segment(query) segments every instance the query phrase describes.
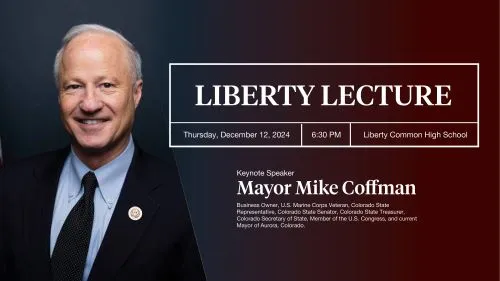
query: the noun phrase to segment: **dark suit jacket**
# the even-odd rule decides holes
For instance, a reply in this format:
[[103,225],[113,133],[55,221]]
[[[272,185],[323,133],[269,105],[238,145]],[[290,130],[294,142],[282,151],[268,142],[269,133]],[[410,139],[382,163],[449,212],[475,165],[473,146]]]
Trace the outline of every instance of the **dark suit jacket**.
[[[168,166],[155,158],[143,152],[137,147],[117,204],[89,276],[89,281],[131,280],[137,281],[158,280],[206,280],[203,271],[185,200],[175,166]],[[65,160],[69,152],[69,148],[40,155],[3,169],[0,176],[0,280],[11,281],[38,281],[51,280],[50,271],[50,248],[49,244],[53,209],[59,177]],[[144,213],[140,220],[134,221],[129,218],[128,211],[131,206],[139,206]]]

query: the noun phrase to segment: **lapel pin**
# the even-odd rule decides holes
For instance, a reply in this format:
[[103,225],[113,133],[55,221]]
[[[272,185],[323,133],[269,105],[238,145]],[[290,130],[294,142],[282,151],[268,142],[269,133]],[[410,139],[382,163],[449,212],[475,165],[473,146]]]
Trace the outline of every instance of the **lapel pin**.
[[141,219],[142,217],[142,211],[139,207],[135,206],[132,206],[128,211],[128,215],[131,220],[136,221]]

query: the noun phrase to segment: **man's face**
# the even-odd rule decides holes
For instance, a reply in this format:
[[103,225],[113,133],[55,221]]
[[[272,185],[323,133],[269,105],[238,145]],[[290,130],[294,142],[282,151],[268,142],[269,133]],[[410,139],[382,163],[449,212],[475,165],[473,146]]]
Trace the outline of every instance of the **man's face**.
[[73,139],[73,146],[77,153],[105,153],[118,154],[125,148],[133,123],[135,111],[142,94],[142,80],[133,83],[133,74],[126,47],[119,39],[111,35],[99,33],[85,33],[77,36],[68,44],[63,54],[59,78],[59,101],[62,120],[66,129]]

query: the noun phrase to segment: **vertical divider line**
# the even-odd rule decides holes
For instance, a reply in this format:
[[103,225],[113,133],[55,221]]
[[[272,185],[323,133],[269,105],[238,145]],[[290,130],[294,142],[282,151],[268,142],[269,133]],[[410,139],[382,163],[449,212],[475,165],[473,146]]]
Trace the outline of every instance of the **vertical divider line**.
[[301,122],[300,126],[301,130],[301,137],[300,135],[301,139],[301,144],[299,145],[303,146],[303,125]]
[[349,146],[352,146],[352,122],[349,122]]
[[480,68],[479,63],[476,64],[477,70],[477,114],[476,127],[477,135],[476,146],[479,147],[480,145],[480,126],[479,122],[480,116],[480,85],[479,83],[480,79],[479,66]]

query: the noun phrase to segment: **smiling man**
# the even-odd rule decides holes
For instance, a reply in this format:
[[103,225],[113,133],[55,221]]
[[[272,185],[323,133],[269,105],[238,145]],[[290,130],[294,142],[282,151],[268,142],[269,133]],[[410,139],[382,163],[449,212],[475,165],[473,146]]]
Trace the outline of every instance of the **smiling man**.
[[77,156],[91,168],[97,168],[116,158],[126,147],[130,137],[135,110],[139,103],[142,93],[142,76],[140,70],[136,69],[134,60],[141,60],[132,47],[119,37],[104,32],[85,32],[75,37],[68,42],[64,50],[57,55],[54,72],[59,89],[59,101],[62,119],[65,127],[73,139],[73,148]]
[[141,57],[133,45],[120,34],[104,26],[87,24],[72,27],[63,39],[63,43],[55,58],[54,69],[56,84],[58,88],[61,119],[71,138],[71,147],[36,156],[4,169],[0,177],[0,280],[52,280],[56,281],[143,280],[205,280],[200,258],[176,168],[165,164],[144,152],[134,143],[131,133],[137,107],[142,97]]

